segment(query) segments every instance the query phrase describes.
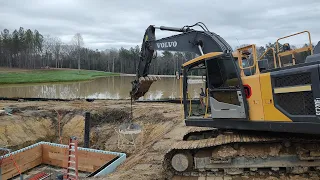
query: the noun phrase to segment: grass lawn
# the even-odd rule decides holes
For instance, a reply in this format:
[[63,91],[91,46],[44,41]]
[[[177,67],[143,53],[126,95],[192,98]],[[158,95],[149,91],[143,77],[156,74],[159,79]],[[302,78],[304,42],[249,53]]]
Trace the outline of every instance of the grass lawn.
[[81,70],[79,74],[78,70],[55,69],[51,70],[50,69],[46,69],[44,70],[36,70],[24,71],[10,72],[6,72],[0,71],[0,84],[9,84],[30,83],[35,83],[56,82],[81,81],[87,80],[91,80],[98,77],[115,76],[119,75],[118,73],[114,73],[98,71]]

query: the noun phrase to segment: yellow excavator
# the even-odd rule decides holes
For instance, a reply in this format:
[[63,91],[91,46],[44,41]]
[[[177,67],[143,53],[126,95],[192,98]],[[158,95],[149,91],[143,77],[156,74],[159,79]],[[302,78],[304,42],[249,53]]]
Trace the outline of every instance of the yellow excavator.
[[[207,175],[219,173],[231,174],[256,173],[267,171],[274,173],[284,172],[297,174],[318,171],[320,167],[320,74],[320,42],[313,48],[309,31],[305,31],[281,38],[276,41],[276,48],[270,48],[258,59],[255,44],[242,47],[234,51],[226,41],[218,35],[210,31],[203,23],[199,22],[191,26],[185,26],[181,28],[148,26],[143,40],[139,65],[137,71],[136,80],[132,82],[131,98],[137,99],[145,94],[156,79],[148,76],[150,64],[157,50],[180,51],[192,52],[198,54],[196,58],[186,62],[182,66],[181,87],[184,119],[186,126],[195,126],[177,143],[166,153],[163,164],[167,173],[181,175]],[[189,91],[190,82],[195,71],[205,76],[204,112],[200,114],[198,110],[200,100],[191,98]],[[278,41],[307,33],[309,40],[305,47],[292,49],[288,43],[281,45]],[[156,29],[178,32],[179,34],[156,40],[155,35]],[[297,56],[302,53],[308,55],[302,60],[297,61]],[[267,54],[272,55],[272,60],[262,58]],[[195,26],[199,26],[202,30],[194,30]]]

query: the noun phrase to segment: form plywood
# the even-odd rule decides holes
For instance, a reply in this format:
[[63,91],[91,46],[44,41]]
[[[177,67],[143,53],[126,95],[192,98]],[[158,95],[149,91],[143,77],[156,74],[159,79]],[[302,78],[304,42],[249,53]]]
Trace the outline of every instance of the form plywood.
[[[46,164],[55,166],[65,168],[67,167],[67,163],[68,151],[67,146],[53,143],[40,142],[40,143],[35,144],[17,151],[11,153],[14,159],[18,165],[22,173],[35,167],[41,164]],[[90,172],[94,172],[109,162],[115,160],[113,164],[107,167],[104,167],[100,174],[103,175],[112,172],[117,165],[125,159],[125,155],[117,153],[108,152],[89,149],[80,148],[78,151],[78,169],[81,171]],[[18,171],[10,157],[2,158],[1,171],[2,175],[2,179],[5,180],[19,175]],[[115,159],[119,157],[116,161]]]
[[[80,171],[93,172],[108,162],[112,160],[117,157],[116,155],[99,153],[97,152],[92,152],[80,150],[78,150],[78,168]],[[42,148],[42,163],[50,165],[57,166],[65,168],[67,167],[67,161],[68,149],[66,148],[61,147],[57,146],[51,146],[43,143]]]
[[[42,162],[42,149],[41,145],[28,149],[22,152],[13,154],[12,156],[19,167],[21,172],[23,172],[33,168],[41,164]],[[5,180],[9,178],[13,177],[19,174],[18,171],[15,166],[10,157],[7,157],[2,160],[1,168],[2,170],[2,178]]]

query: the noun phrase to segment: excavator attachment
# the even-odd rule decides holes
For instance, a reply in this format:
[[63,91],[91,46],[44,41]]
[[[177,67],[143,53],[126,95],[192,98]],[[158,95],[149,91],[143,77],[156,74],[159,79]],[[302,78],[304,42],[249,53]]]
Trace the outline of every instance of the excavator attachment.
[[145,76],[147,77],[140,77],[139,79],[132,82],[132,91],[130,93],[133,100],[136,100],[145,95],[145,93],[147,93],[152,83],[158,80],[160,80],[160,77],[150,76],[151,77]]
[[158,79],[152,77],[148,77],[149,69],[151,61],[151,60],[155,58],[154,55],[154,49],[152,43],[155,39],[155,30],[154,26],[150,25],[147,29],[143,38],[143,40],[140,53],[140,57],[135,80],[131,82],[132,84],[132,89],[130,93],[132,100],[136,100],[145,95],[145,94],[149,89],[152,83]]

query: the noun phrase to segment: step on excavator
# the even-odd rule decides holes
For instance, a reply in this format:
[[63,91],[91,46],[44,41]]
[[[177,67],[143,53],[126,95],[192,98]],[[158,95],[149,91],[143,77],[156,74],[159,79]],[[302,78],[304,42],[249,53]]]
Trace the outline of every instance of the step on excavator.
[[[195,175],[230,174],[260,173],[264,171],[275,173],[303,174],[318,171],[320,166],[320,43],[313,47],[310,34],[308,30],[280,38],[276,42],[276,48],[270,48],[258,58],[254,44],[239,48],[233,51],[230,45],[220,36],[210,31],[203,23],[199,22],[191,26],[185,26],[181,28],[148,26],[143,39],[139,65],[137,71],[136,80],[132,82],[131,97],[136,100],[147,92],[154,79],[148,77],[150,64],[157,50],[184,51],[195,53],[199,56],[184,63],[181,68],[181,85],[183,109],[183,115],[186,126],[194,126],[180,141],[173,145],[165,155],[163,163],[166,173],[185,176]],[[198,110],[199,99],[191,98],[188,90],[192,79],[193,72],[203,73],[205,85],[205,109],[201,114]],[[292,49],[288,43],[282,44],[278,41],[307,33],[309,40],[305,47]],[[174,35],[160,39],[155,38],[155,29],[178,32]],[[307,55],[302,60],[297,58],[300,53]],[[263,59],[266,54],[271,54],[271,60]],[[194,30],[197,25],[202,30]]]

